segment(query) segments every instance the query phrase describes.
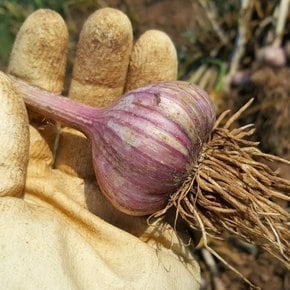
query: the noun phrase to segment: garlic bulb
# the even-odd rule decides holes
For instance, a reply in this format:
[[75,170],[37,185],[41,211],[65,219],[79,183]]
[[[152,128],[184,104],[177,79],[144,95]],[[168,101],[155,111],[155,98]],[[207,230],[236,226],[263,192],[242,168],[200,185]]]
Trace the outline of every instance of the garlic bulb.
[[92,141],[93,159],[94,168],[98,183],[102,192],[119,210],[132,215],[144,215],[153,213],[165,206],[171,193],[175,191],[186,176],[191,166],[197,162],[197,158],[213,127],[215,120],[215,112],[214,107],[208,95],[197,87],[185,82],[163,82],[136,89],[125,94],[110,108],[100,109],[77,103],[67,98],[57,96],[29,86],[18,81],[18,86],[25,95],[24,99],[26,103],[32,110],[42,113],[48,117],[59,121],[83,131]]

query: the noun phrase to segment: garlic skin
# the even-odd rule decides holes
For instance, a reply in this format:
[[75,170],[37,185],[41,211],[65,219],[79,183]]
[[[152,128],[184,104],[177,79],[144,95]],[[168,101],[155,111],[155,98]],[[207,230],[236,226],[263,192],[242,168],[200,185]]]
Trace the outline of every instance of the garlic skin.
[[195,86],[180,82],[166,82],[137,89],[124,95],[117,104],[107,111],[101,125],[97,125],[99,134],[95,135],[95,139],[93,148],[94,168],[101,191],[105,194],[115,207],[130,215],[144,215],[153,213],[165,206],[171,193],[175,191],[183,178],[184,179],[191,164],[196,162],[200,151],[212,128],[215,120],[215,110],[207,94]]
[[94,169],[98,183],[102,192],[116,208],[125,213],[136,216],[151,214],[163,208],[168,201],[170,194],[174,192],[185,178],[190,167],[197,162],[198,157],[203,145],[207,140],[215,122],[215,111],[214,106],[208,95],[201,89],[186,82],[177,81],[156,83],[128,92],[109,108],[95,108],[29,86],[17,80],[18,87],[24,95],[24,101],[31,109],[53,119],[80,130],[88,136],[92,142],[93,158]]
[[264,64],[274,67],[282,67],[286,65],[287,61],[285,53],[282,47],[275,45],[271,45],[263,48],[258,52],[257,58],[258,62]]

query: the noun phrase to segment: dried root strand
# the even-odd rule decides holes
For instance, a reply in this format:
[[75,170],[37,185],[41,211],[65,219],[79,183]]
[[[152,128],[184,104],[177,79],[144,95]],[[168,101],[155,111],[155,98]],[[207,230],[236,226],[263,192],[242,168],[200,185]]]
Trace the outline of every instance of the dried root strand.
[[284,263],[289,269],[290,265],[290,245],[289,214],[276,200],[290,201],[290,181],[279,177],[277,172],[264,163],[260,163],[261,158],[285,163],[290,165],[290,162],[281,158],[261,152],[257,147],[258,143],[245,139],[253,134],[253,126],[249,125],[236,129],[229,129],[251,103],[249,102],[225,122],[224,126],[220,125],[228,112],[226,112],[219,118],[208,142],[205,146],[197,165],[193,166],[188,177],[179,189],[172,195],[166,208],[154,215],[159,216],[165,213],[170,207],[175,207],[177,215],[180,215],[191,228],[200,230],[203,235],[204,243],[207,247],[206,236],[216,236],[233,235],[260,246]]

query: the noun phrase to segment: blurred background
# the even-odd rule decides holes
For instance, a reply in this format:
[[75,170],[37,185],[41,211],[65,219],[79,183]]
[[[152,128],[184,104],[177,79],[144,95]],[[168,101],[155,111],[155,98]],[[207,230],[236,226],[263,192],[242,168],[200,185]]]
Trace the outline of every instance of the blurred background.
[[[17,31],[27,16],[39,8],[50,8],[60,13],[66,21],[70,34],[70,48],[68,69],[70,73],[73,63],[73,58],[80,30],[85,19],[97,9],[110,6],[119,9],[127,14],[133,25],[135,38],[149,28],[164,30],[175,43],[179,60],[179,78],[197,84],[209,92],[214,101],[219,113],[228,108],[234,111],[251,98],[255,98],[254,104],[244,115],[239,124],[255,123],[257,129],[254,138],[261,141],[260,146],[262,150],[290,159],[290,27],[289,0],[157,0],[36,0],[0,0],[0,69],[5,70]],[[290,289],[290,275],[279,263],[256,247],[233,239],[226,242],[214,242],[212,247],[249,279],[264,289]],[[203,274],[202,289],[211,290],[236,289],[245,289],[249,288],[237,276],[216,260],[204,249],[198,249],[197,254]],[[289,168],[281,167],[281,175],[290,178]]]

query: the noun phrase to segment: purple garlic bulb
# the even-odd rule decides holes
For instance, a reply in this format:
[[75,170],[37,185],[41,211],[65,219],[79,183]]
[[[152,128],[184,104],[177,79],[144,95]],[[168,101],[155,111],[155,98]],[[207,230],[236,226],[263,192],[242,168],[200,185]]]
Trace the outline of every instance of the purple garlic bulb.
[[191,166],[196,163],[201,150],[213,127],[215,120],[215,112],[213,104],[207,94],[202,89],[185,82],[179,81],[175,82],[163,82],[136,89],[125,94],[111,108],[95,108],[81,104],[61,96],[57,96],[29,86],[20,82],[17,82],[20,89],[24,94],[25,103],[33,110],[84,132],[92,140],[93,159],[94,169],[99,186],[102,192],[116,208],[130,215],[144,215],[153,213],[165,206],[169,197],[178,187],[185,178]]

